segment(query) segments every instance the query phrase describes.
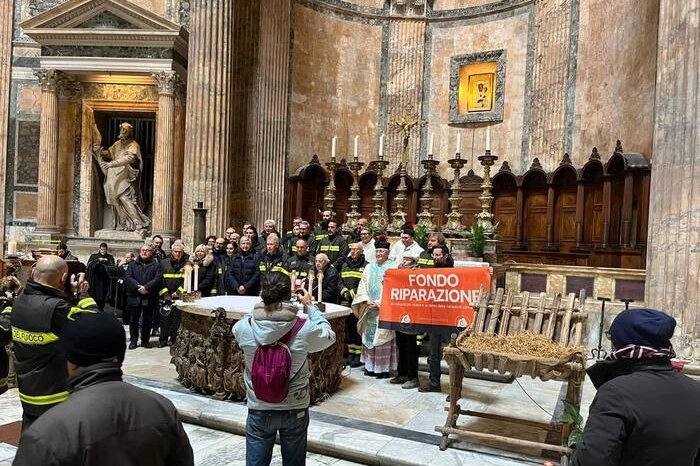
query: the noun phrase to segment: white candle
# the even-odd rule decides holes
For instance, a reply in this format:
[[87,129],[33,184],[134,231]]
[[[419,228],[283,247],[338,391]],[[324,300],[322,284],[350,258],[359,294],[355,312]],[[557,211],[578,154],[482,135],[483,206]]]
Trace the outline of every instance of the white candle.
[[486,151],[490,151],[490,128],[488,125],[486,128],[486,142],[485,146]]
[[434,142],[434,133],[431,133],[429,139],[428,155],[429,154],[433,154]]
[[378,156],[379,160],[382,160],[383,159],[384,151],[384,140],[385,136],[383,132],[380,136],[379,141],[379,151]]
[[461,135],[458,131],[457,135],[456,146],[456,153],[460,154],[461,140]]
[[317,274],[318,285],[317,296],[317,300],[318,302],[322,302],[322,284],[323,276],[324,276],[323,272],[319,271]]
[[313,272],[309,271],[307,275],[308,285],[308,294],[313,298],[312,292],[313,286],[314,275]]
[[336,150],[337,136],[333,136],[332,140],[331,157],[331,161],[335,161],[336,157]]
[[187,293],[191,292],[191,274],[192,270],[190,266],[186,265],[184,268],[184,276],[185,274],[184,280],[184,284],[185,292]]
[[199,266],[200,265],[196,264],[194,266],[194,272],[193,287],[194,291],[198,291],[198,282],[199,270]]
[[10,255],[16,255],[17,253],[17,242],[15,241],[9,241],[8,244],[7,254]]
[[359,136],[355,136],[354,139],[354,149],[353,154],[354,160],[357,160],[358,158],[358,146]]
[[296,283],[297,276],[296,272],[292,271],[290,274],[290,278],[292,294],[292,296],[294,292],[297,288]]

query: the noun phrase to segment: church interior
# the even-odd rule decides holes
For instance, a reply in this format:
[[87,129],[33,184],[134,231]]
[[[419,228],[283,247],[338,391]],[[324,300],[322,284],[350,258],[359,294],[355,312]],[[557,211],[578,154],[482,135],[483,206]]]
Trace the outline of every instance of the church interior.
[[[69,0],[13,0],[0,3],[0,233],[4,256],[65,243],[83,260],[104,240],[117,255],[134,250],[157,233],[169,244],[180,238],[191,252],[206,234],[223,235],[228,227],[274,219],[283,233],[296,217],[318,224],[323,210],[332,210],[346,234],[355,230],[361,217],[396,239],[406,223],[445,233],[456,258],[471,258],[468,239],[475,226],[486,227],[485,259],[493,268],[493,286],[517,292],[585,295],[582,344],[594,348],[615,314],[629,306],[661,309],[679,322],[673,340],[678,357],[694,368],[700,358],[700,108],[698,85],[700,70],[699,0]],[[135,214],[112,208],[109,170],[98,155],[118,142],[125,121],[140,146],[139,166],[128,184],[148,225],[132,221]],[[444,393],[408,412],[415,399],[392,400],[398,421],[377,421],[371,409],[362,408],[366,421],[388,425],[375,435],[392,437],[390,430],[411,429],[418,444],[444,421]],[[381,411],[381,405],[359,389],[364,381],[359,374],[342,383],[339,400],[322,402],[312,421],[332,425],[356,402]],[[436,447],[415,463],[420,447],[392,446],[412,452],[401,461],[412,464],[534,464],[524,456],[496,457],[492,450],[447,459]],[[137,354],[130,377],[139,383],[165,391],[174,372],[163,348],[156,356]],[[526,385],[555,411],[562,385]],[[367,463],[337,436],[348,463],[384,464],[379,455]],[[489,381],[478,380],[472,405],[488,404]],[[170,366],[170,371],[148,381],[147,364]],[[373,435],[355,419],[356,438],[372,443]],[[390,399],[388,390],[370,384],[368,393]],[[595,389],[585,382],[583,400],[589,404]],[[330,449],[319,434],[317,453]]]

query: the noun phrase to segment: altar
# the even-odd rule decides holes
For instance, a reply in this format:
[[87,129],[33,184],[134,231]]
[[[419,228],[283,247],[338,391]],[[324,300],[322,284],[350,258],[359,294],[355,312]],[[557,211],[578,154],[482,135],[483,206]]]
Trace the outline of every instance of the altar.
[[[200,299],[190,303],[181,301],[176,301],[176,306],[182,310],[182,322],[179,329],[176,344],[171,347],[171,363],[175,365],[180,383],[191,390],[210,395],[219,400],[245,400],[246,392],[243,376],[245,367],[244,355],[231,332],[232,326],[239,320],[248,316],[256,303],[261,301],[261,297],[243,296],[221,296]],[[345,317],[351,313],[349,308],[324,302],[326,311],[324,313],[336,335],[336,341],[332,346],[321,352],[309,355],[311,373],[310,382],[310,398],[312,403],[320,402],[338,389],[342,379],[341,374],[345,364],[344,348],[345,330]],[[305,314],[300,311],[299,318],[305,318]]]

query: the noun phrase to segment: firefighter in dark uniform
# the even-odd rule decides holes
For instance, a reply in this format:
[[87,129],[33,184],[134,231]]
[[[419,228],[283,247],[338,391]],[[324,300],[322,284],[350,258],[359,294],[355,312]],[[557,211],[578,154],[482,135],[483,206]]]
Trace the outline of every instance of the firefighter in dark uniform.
[[296,276],[295,288],[308,288],[308,273],[314,266],[314,257],[308,252],[308,245],[306,241],[302,239],[297,239],[295,246],[295,254],[290,257],[285,264],[285,267],[288,272]]
[[[350,248],[350,256],[346,258],[340,271],[340,290],[341,304],[349,307],[353,301],[365,267],[368,263],[365,259],[362,247],[360,243],[353,243]],[[358,318],[352,313],[346,317],[346,331],[345,340],[348,350],[348,365],[353,368],[361,366],[360,358],[362,347],[362,341],[357,329]]]
[[287,257],[281,247],[279,235],[273,232],[268,234],[266,240],[266,247],[260,256],[259,267],[261,281],[263,280],[263,276],[270,273],[280,273],[289,276],[289,273],[285,267]]
[[311,228],[310,223],[306,221],[301,221],[299,228],[299,234],[293,237],[288,241],[287,246],[287,251],[290,258],[296,251],[296,246],[297,240],[302,239],[306,242],[307,246],[307,250],[312,256],[315,255],[318,245],[313,233],[311,232]]
[[161,271],[163,276],[164,286],[159,295],[162,304],[161,311],[159,347],[164,347],[168,345],[168,339],[170,338],[171,345],[175,343],[181,319],[181,311],[172,304],[173,301],[179,299],[184,292],[184,267],[188,261],[185,255],[183,245],[176,242],[171,249],[170,256],[160,262]]
[[345,259],[348,256],[349,250],[347,243],[339,232],[338,222],[332,219],[327,222],[328,233],[326,237],[319,241],[316,254],[321,253],[325,254],[336,270],[340,270]]
[[57,255],[42,256],[37,262],[23,293],[14,300],[11,313],[12,336],[20,401],[23,408],[23,431],[37,418],[53,406],[65,400],[68,396],[66,383],[67,375],[66,360],[57,347],[60,333],[67,321],[73,320],[82,312],[98,312],[95,301],[87,293],[88,286],[83,273],[78,277],[70,277],[71,288],[78,293],[77,299],[67,296],[63,290],[69,279],[67,263]]

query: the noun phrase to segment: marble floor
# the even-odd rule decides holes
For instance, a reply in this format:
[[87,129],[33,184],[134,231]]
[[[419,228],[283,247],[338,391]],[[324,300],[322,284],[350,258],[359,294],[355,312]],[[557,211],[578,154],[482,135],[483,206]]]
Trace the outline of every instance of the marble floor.
[[[447,374],[442,377],[442,393],[421,393],[416,390],[406,390],[382,380],[364,376],[361,369],[347,369],[340,390],[325,401],[311,408],[309,435],[309,454],[307,464],[347,466],[354,464],[387,465],[460,465],[471,466],[542,465],[541,451],[523,450],[517,453],[482,444],[456,442],[446,451],[439,451],[441,436],[434,428],[445,423],[445,400],[449,383]],[[174,367],[169,362],[169,349],[145,349],[139,348],[127,352],[124,368],[127,381],[160,393],[172,400],[182,415],[193,445],[197,465],[243,465],[246,406],[242,403],[216,400],[190,392],[178,384]],[[553,412],[557,416],[561,411],[560,399],[564,397],[563,383],[522,378],[505,383],[471,378],[465,380],[461,408],[516,416],[548,423]],[[545,433],[529,427],[461,416],[459,423],[479,431],[541,441],[545,439]],[[21,410],[15,389],[0,397],[0,425],[21,419]],[[585,417],[595,391],[587,381],[583,392],[582,413]],[[14,453],[14,447],[0,444],[0,465],[7,464]],[[278,449],[272,464],[282,464]]]

